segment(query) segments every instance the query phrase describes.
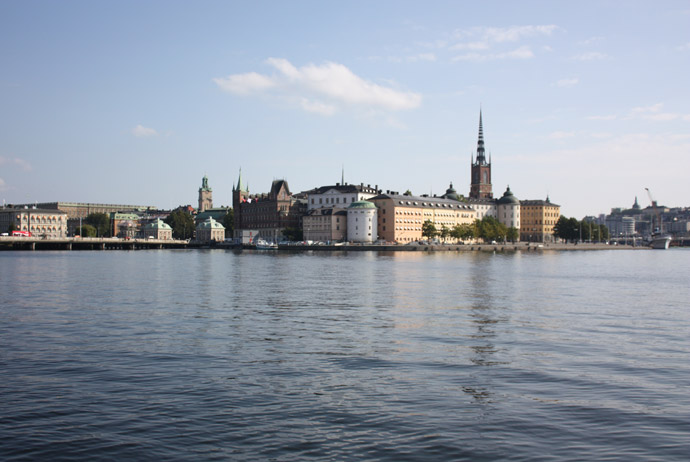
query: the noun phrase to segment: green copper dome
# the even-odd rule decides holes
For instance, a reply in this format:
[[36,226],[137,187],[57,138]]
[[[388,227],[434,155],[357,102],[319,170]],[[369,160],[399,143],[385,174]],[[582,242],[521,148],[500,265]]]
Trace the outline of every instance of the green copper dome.
[[372,202],[366,201],[357,201],[351,203],[348,208],[352,208],[352,209],[356,208],[361,209],[375,209],[376,207]]
[[508,186],[503,196],[496,202],[500,205],[509,205],[513,204],[518,205],[519,203],[519,199],[514,196],[509,187]]

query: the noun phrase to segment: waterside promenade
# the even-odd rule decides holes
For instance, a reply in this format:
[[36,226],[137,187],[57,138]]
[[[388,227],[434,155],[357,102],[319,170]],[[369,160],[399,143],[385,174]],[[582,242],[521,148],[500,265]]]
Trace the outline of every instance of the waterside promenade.
[[[47,239],[27,237],[15,237],[1,236],[0,241],[0,251],[5,250],[133,250],[154,249],[211,248],[265,252],[300,251],[355,251],[436,252],[456,252],[479,251],[504,252],[518,251],[535,252],[547,250],[553,251],[598,250],[647,250],[651,247],[639,244],[635,245],[592,243],[531,243],[483,244],[420,244],[412,245],[390,244],[340,244],[334,245],[280,244],[278,249],[262,250],[253,245],[240,245],[222,242],[207,244],[184,240],[134,239],[110,238],[77,238]],[[677,243],[682,246],[690,244],[686,241]]]
[[47,239],[35,237],[24,237],[2,236],[0,239],[0,250],[121,250],[185,248],[188,244],[187,240],[131,239],[115,238],[69,238]]

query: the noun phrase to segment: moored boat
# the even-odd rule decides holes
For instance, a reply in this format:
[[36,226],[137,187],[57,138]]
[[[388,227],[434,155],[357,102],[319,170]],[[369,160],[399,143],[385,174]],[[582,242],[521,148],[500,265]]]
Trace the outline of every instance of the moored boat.
[[660,249],[664,250],[669,248],[672,239],[670,235],[664,235],[656,235],[652,237],[649,244],[651,248],[656,249]]
[[256,245],[256,249],[261,250],[273,250],[278,249],[278,244],[274,242],[270,242],[262,239],[258,239],[255,245]]

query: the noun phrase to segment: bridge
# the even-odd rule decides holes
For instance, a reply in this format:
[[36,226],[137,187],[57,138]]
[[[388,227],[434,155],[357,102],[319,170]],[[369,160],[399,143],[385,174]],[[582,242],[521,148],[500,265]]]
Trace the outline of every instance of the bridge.
[[6,236],[0,236],[0,250],[121,250],[187,248],[189,240],[166,240],[145,238],[137,239],[115,238],[85,238],[77,237],[67,238],[47,239],[36,237]]

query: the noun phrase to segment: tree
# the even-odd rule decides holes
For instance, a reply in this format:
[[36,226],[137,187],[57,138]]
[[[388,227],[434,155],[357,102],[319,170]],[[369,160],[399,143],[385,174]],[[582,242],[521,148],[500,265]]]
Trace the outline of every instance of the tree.
[[84,221],[85,223],[94,227],[97,236],[110,236],[110,218],[108,214],[102,213],[91,213],[86,217]]
[[8,226],[8,230],[7,231],[9,235],[12,235],[12,232],[16,230],[17,230],[17,228],[14,222],[10,222]]
[[449,237],[450,233],[450,229],[444,224],[442,226],[440,231],[439,234],[443,242],[445,243],[446,239]]
[[473,224],[457,224],[451,229],[450,236],[460,241],[471,239],[475,237],[474,232],[474,228]]
[[225,228],[225,238],[232,237],[234,232],[234,210],[231,208],[229,208],[223,218],[222,223]]
[[403,195],[406,196],[412,196],[412,193],[409,189],[405,191]]
[[422,236],[431,239],[436,236],[438,232],[434,224],[429,220],[427,220],[423,223],[422,228]]
[[303,233],[302,229],[295,227],[286,227],[282,232],[283,236],[289,241],[303,241]]
[[478,230],[477,236],[487,242],[498,240],[504,240],[508,230],[506,226],[502,224],[494,217],[486,215],[482,220],[476,220],[475,223]]
[[77,228],[80,236],[83,237],[96,237],[97,235],[97,229],[93,226],[89,224],[83,224],[81,228],[82,229]]
[[519,237],[520,237],[518,229],[514,227],[510,227],[507,231],[506,238],[509,241],[514,243],[515,242],[519,241]]
[[169,225],[170,225],[173,231],[173,238],[178,239],[187,239],[192,237],[195,229],[194,220],[190,213],[182,209],[177,209],[170,214],[164,221]]

